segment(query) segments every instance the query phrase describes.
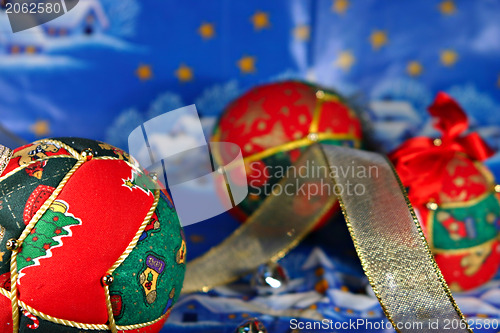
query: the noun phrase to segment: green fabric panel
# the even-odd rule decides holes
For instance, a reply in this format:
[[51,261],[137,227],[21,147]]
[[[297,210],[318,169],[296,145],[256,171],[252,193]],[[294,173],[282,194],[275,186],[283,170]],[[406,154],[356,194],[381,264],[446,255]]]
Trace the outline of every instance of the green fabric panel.
[[[51,158],[45,161],[48,163],[43,167],[43,173],[40,179],[29,175],[26,168],[19,170],[9,177],[0,182],[0,249],[5,249],[6,241],[12,238],[18,238],[26,226],[23,217],[24,211],[31,194],[40,186],[48,186],[54,189],[58,186],[61,181],[76,163],[75,159],[71,157]],[[10,251],[2,251],[4,253],[0,259],[0,275],[10,271]]]
[[162,194],[156,210],[157,224],[154,216],[134,249],[121,265],[116,269],[113,275],[115,280],[109,289],[114,307],[114,312],[118,325],[125,325],[138,324],[154,320],[163,315],[176,301],[181,292],[185,270],[185,263],[177,263],[177,257],[181,246],[185,245],[183,232],[175,210],[169,201]]
[[130,155],[122,150],[103,142],[87,139],[82,138],[64,137],[59,138],[53,138],[52,140],[60,141],[68,145],[74,149],[78,152],[82,152],[84,150],[88,148],[92,149],[93,153],[95,157],[101,157],[106,156],[113,157],[128,160]]
[[[495,195],[492,193],[476,204],[470,207],[447,209],[439,208],[435,211],[433,223],[433,244],[435,248],[448,250],[469,248],[475,246],[480,245],[497,237],[497,231],[495,226],[495,222],[500,216],[500,205]],[[448,213],[452,218],[468,228],[473,230],[473,232],[468,232],[466,237],[455,239],[451,237],[450,233],[443,223],[438,221],[438,214]],[[488,222],[488,215],[495,217]],[[465,223],[468,219],[469,223]]]

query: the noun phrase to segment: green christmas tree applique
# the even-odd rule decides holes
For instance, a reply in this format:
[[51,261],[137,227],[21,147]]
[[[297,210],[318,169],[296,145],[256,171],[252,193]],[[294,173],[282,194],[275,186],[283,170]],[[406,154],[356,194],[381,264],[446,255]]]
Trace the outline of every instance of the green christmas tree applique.
[[125,186],[131,189],[134,188],[139,188],[149,195],[154,189],[158,188],[158,186],[150,177],[143,173],[139,173],[134,171],[132,173],[132,177],[129,179],[124,179],[124,183],[123,186]]
[[50,257],[50,251],[57,247],[63,246],[61,237],[67,237],[71,235],[70,227],[76,225],[80,225],[82,221],[67,213],[67,205],[60,201],[56,201],[39,220],[24,241],[17,258],[18,271],[20,272],[25,268],[34,265],[38,265],[38,259]]

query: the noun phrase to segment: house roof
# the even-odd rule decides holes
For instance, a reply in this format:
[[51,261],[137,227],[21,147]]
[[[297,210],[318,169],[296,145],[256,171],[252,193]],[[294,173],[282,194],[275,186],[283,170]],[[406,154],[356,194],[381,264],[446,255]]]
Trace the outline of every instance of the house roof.
[[245,302],[241,300],[233,298],[229,298],[213,297],[202,295],[191,295],[182,299],[176,304],[176,308],[180,308],[184,304],[189,304],[193,302],[199,303],[202,306],[207,310],[215,314],[220,313],[243,312],[249,312],[249,309]]
[[331,289],[327,291],[327,293],[331,301],[337,306],[348,308],[357,311],[366,311],[374,309],[379,307],[379,303],[376,297],[366,296],[368,295],[357,294],[335,289]]
[[420,117],[418,113],[411,104],[405,101],[386,101],[380,100],[378,101],[373,101],[370,103],[370,107],[375,115],[376,119],[391,119],[404,120],[408,122],[413,122],[417,124],[420,122]]
[[43,26],[48,27],[58,27],[73,28],[84,20],[87,14],[92,10],[94,11],[100,23],[103,27],[109,27],[109,21],[105,12],[99,0],[81,0],[76,6],[65,14],[55,19],[44,24]]
[[315,247],[311,252],[311,253],[302,267],[302,270],[308,270],[320,266],[326,268],[331,269],[335,268],[333,263],[323,251],[320,247]]

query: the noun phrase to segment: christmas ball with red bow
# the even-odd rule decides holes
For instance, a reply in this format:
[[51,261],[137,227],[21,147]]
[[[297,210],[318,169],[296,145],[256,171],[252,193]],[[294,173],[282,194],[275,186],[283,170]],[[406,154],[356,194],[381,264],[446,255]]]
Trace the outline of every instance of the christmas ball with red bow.
[[[231,211],[241,222],[252,214],[272,192],[274,187],[283,177],[287,170],[312,143],[317,142],[360,148],[362,138],[361,122],[357,115],[342,97],[334,91],[326,90],[314,85],[293,81],[284,81],[255,87],[231,103],[224,111],[215,129],[213,141],[230,142],[235,143],[241,147],[246,169],[249,187],[249,196]],[[296,200],[301,201],[294,204],[298,210],[304,205],[316,203],[308,201],[302,197],[297,196]],[[232,156],[228,151],[227,154],[214,152],[216,157],[223,160],[223,155]],[[316,224],[321,225],[333,211]]]
[[185,269],[185,242],[181,226],[171,199],[166,191],[159,190],[154,176],[148,175],[123,151],[104,143],[86,139],[61,138],[41,140],[13,150],[0,146],[0,332],[38,332],[42,333],[67,332],[159,332],[181,291]]
[[477,133],[464,134],[468,127],[467,116],[456,102],[444,93],[439,93],[428,111],[436,120],[435,126],[443,135],[439,138],[418,137],[409,140],[390,155],[403,184],[408,190],[408,196],[419,217],[420,222],[436,261],[451,289],[456,291],[469,289],[482,285],[493,277],[500,266],[500,243],[498,239],[500,216],[499,194],[495,191],[497,187],[492,174],[482,162],[493,153]]

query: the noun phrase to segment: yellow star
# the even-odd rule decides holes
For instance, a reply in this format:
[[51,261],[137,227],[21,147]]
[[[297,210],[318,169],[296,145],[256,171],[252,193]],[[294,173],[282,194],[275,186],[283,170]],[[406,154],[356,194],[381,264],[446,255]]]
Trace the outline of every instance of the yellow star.
[[284,143],[289,142],[289,138],[286,134],[283,126],[280,121],[274,124],[274,125],[271,131],[267,134],[263,135],[259,137],[255,137],[251,139],[251,142],[265,149],[275,147]]
[[145,81],[150,80],[153,76],[153,74],[152,69],[150,65],[141,64],[136,70],[135,72],[137,76],[141,81]]
[[339,67],[345,71],[349,71],[355,62],[355,58],[352,53],[351,51],[342,51],[337,58],[334,63],[335,66]]
[[296,26],[293,31],[294,38],[298,40],[305,41],[309,40],[310,36],[310,27],[307,25],[298,25],[300,26]]
[[258,11],[251,17],[250,21],[251,20],[254,26],[254,29],[258,31],[270,27],[269,15],[265,12]]
[[447,15],[451,15],[455,13],[456,11],[456,7],[454,2],[452,1],[454,0],[445,0],[439,4],[439,9],[442,14]]
[[349,6],[349,1],[347,0],[335,0],[332,6],[332,10],[338,13],[339,14],[344,14],[347,10]]
[[445,50],[440,53],[440,59],[441,63],[445,66],[451,67],[452,66],[456,63],[458,59],[458,55],[454,50],[448,49],[449,50]]
[[49,122],[45,120],[39,120],[33,124],[30,128],[30,131],[39,137],[45,136],[50,133],[50,129]]
[[242,73],[246,74],[249,73],[253,73],[256,71],[255,64],[256,60],[255,57],[251,56],[245,56],[238,60],[237,65]]
[[135,186],[130,179],[128,179],[124,181],[124,185],[131,189]]
[[193,73],[192,68],[189,67],[183,64],[182,63],[176,71],[175,72],[175,76],[180,80],[178,81],[185,82],[192,81],[193,77]]
[[410,61],[407,66],[407,71],[410,76],[420,76],[423,70],[423,66],[417,61]]
[[199,27],[198,32],[202,37],[202,38],[207,40],[213,38],[215,35],[215,29],[214,24],[210,23],[204,23]]
[[249,133],[255,122],[261,120],[267,120],[271,118],[268,113],[263,109],[262,104],[265,100],[262,98],[258,100],[249,100],[248,107],[246,111],[235,123],[236,126],[244,125],[244,129],[241,134]]
[[387,34],[385,31],[381,30],[374,30],[370,36],[370,44],[371,42],[373,50],[378,50],[382,47],[388,43],[388,39]]

